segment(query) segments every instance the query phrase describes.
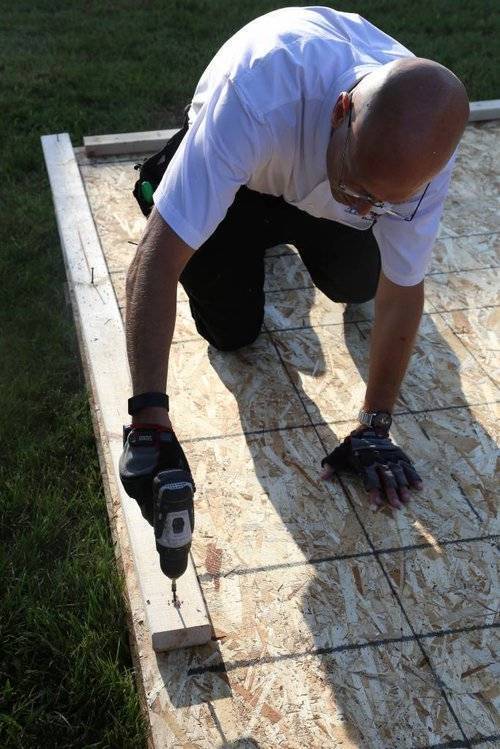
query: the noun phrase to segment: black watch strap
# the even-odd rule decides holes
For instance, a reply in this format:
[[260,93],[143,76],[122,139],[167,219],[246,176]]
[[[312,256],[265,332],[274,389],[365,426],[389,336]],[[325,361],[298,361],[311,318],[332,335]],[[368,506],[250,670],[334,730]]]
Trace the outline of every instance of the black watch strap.
[[128,401],[128,411],[129,415],[133,416],[141,410],[148,407],[160,407],[165,408],[168,412],[169,408],[169,401],[168,397],[165,393],[157,392],[147,392],[131,397]]

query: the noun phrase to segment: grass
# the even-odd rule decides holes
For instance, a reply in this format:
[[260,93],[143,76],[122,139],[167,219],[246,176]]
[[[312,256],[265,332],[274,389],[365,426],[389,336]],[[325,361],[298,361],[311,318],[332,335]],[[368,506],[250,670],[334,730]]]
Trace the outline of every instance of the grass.
[[[41,134],[68,131],[77,145],[84,134],[154,129],[180,123],[182,111],[203,68],[221,43],[246,21],[283,3],[215,0],[72,2],[40,0],[11,3],[0,0],[2,23],[0,52],[2,117],[0,121],[2,178],[0,276],[3,300],[0,309],[0,437],[0,572],[2,583],[0,690],[0,746],[5,747],[145,747],[146,731],[135,690],[124,615],[121,585],[115,566],[86,395],[80,369],[73,327],[63,296],[64,272],[39,139]],[[500,34],[493,0],[423,0],[417,5],[409,0],[336,3],[339,10],[357,10],[418,53],[442,61],[464,79],[472,99],[499,98],[495,84]]]

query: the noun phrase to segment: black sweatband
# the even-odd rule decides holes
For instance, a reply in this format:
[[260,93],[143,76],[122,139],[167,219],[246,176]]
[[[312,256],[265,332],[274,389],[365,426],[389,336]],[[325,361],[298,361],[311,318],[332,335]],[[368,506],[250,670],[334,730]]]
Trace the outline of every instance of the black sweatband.
[[133,416],[142,409],[149,407],[158,407],[165,408],[168,412],[169,408],[169,401],[168,397],[165,393],[157,392],[147,392],[131,397],[128,401],[128,413]]

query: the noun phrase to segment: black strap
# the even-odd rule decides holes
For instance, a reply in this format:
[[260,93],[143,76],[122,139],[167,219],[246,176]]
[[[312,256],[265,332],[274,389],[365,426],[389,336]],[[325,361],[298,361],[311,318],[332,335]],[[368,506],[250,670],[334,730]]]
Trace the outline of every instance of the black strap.
[[149,407],[160,407],[165,408],[168,412],[169,408],[169,401],[168,397],[165,393],[157,392],[147,392],[131,397],[128,401],[128,413],[133,416],[142,409]]
[[160,151],[147,159],[143,162],[135,165],[135,169],[139,171],[139,178],[135,183],[133,190],[133,194],[136,199],[143,214],[148,217],[153,207],[153,194],[160,183],[165,172],[174,154],[188,130],[188,113],[190,105],[185,108],[185,115],[183,127],[174,134]]

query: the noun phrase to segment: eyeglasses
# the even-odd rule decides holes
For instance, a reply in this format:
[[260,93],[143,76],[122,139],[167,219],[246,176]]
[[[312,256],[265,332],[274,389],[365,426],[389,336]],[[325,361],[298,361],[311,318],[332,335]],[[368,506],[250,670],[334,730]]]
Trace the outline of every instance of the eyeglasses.
[[412,221],[429,187],[429,182],[421,194],[411,198],[405,202],[396,204],[387,202],[376,201],[365,195],[358,193],[345,185],[342,181],[345,160],[351,129],[352,107],[352,93],[349,97],[349,112],[347,128],[347,132],[342,155],[339,179],[335,189],[347,197],[354,198],[370,205],[370,212],[375,220],[378,215],[387,214],[397,217],[406,221]]

